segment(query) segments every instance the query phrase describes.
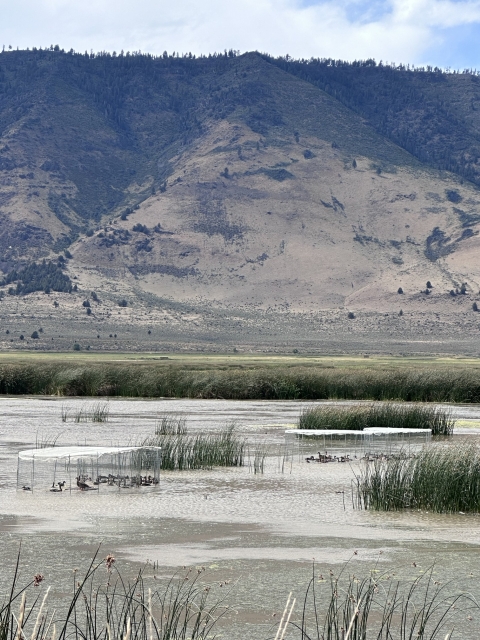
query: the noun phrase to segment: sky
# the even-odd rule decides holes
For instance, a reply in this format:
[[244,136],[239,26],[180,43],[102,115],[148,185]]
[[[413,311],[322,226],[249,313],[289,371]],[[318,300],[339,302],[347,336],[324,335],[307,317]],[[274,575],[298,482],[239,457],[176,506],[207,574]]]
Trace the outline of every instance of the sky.
[[435,66],[454,69],[480,68],[480,0],[80,0],[0,0],[0,45],[21,49],[59,44],[61,48],[79,51],[139,51],[160,54],[164,51],[199,54],[234,49],[242,52],[256,50],[274,55],[289,55],[295,58],[325,57],[348,60],[372,58],[385,62]]

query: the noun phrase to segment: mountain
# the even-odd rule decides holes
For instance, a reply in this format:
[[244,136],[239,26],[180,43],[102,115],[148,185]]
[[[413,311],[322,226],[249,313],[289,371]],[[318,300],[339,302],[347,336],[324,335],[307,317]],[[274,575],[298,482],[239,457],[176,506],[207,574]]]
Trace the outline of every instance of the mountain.
[[[4,52],[0,56],[0,236],[4,324],[15,320],[30,331],[17,306],[22,298],[55,336],[52,347],[67,344],[73,335],[85,341],[133,324],[141,331],[121,348],[144,348],[148,327],[165,327],[160,342],[216,344],[304,341],[314,348],[319,335],[342,334],[359,348],[380,335],[406,343],[423,334],[437,334],[450,345],[465,326],[473,350],[478,330],[472,306],[480,287],[479,230],[480,206],[477,169],[480,91],[476,75],[389,68],[372,63],[297,62],[250,53],[195,57],[66,53],[53,50]],[[91,291],[99,292],[102,304],[91,299]],[[19,346],[9,337],[3,347]]]

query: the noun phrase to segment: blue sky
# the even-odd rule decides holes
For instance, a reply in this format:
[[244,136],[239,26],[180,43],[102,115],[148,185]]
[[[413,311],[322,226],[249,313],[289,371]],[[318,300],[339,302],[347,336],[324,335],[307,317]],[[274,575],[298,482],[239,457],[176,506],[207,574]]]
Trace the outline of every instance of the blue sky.
[[167,51],[205,53],[232,48],[242,51],[259,50],[278,55],[289,54],[294,57],[331,57],[351,60],[372,57],[378,60],[456,68],[480,68],[480,0],[233,0],[174,0],[14,0],[0,0],[0,44],[21,48],[59,44],[62,48],[80,50],[138,50],[160,53]]

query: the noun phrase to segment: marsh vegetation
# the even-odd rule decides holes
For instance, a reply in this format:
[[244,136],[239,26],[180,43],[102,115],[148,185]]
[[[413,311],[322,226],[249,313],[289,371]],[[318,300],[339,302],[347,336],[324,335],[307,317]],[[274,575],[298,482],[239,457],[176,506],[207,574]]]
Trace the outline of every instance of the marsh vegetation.
[[216,398],[240,400],[283,399],[311,400],[322,399],[386,401],[395,400],[418,402],[480,402],[480,376],[478,370],[471,368],[391,368],[299,366],[249,366],[214,367],[166,364],[154,362],[127,361],[120,363],[105,363],[93,360],[79,364],[58,361],[12,362],[0,365],[0,394],[31,394],[69,396],[98,396]]
[[[110,555],[99,561],[96,555],[84,576],[76,576],[72,593],[61,603],[55,602],[52,612],[48,611],[50,586],[41,597],[35,589],[44,581],[43,575],[37,574],[30,583],[22,587],[18,586],[19,560],[16,567],[12,584],[0,610],[0,639],[5,640],[19,639],[29,637],[33,640],[65,640],[69,638],[100,640],[202,640],[211,637],[212,629],[226,610],[219,598],[213,600],[210,595],[210,586],[200,582],[202,571],[188,571],[183,575],[175,575],[162,590],[147,588],[141,571],[131,583],[122,578],[115,565],[115,558]],[[56,614],[60,603],[62,614]]]
[[375,403],[365,406],[315,406],[306,408],[299,417],[298,429],[316,429],[355,430],[362,431],[366,428],[421,429],[431,429],[432,435],[438,435],[447,436],[453,433],[455,421],[450,410],[439,407],[415,404]]
[[76,423],[91,422],[102,423],[108,421],[110,408],[108,402],[99,402],[92,404],[85,404],[80,407],[74,408],[72,409],[66,405],[62,405],[61,412],[61,416],[62,422],[66,422],[70,419]]
[[[51,603],[50,586],[42,592],[43,575],[39,573],[25,586],[18,586],[19,559],[4,603],[0,608],[0,631],[2,640],[11,640],[29,637],[33,640],[65,640],[72,637],[93,640],[202,640],[216,637],[219,620],[230,611],[225,596],[219,597],[213,585],[205,583],[204,569],[188,570],[173,577],[162,587],[149,588],[150,578],[141,570],[131,583],[118,572],[114,557],[110,555],[99,561],[95,556],[83,578],[76,574],[73,590],[64,600]],[[332,570],[326,580],[313,569],[313,575],[301,600],[304,606],[295,611],[295,600],[290,595],[275,638],[282,639],[286,636],[303,640],[322,638],[330,640],[365,640],[369,638],[390,638],[395,640],[453,638],[453,630],[465,616],[478,611],[478,604],[463,590],[455,592],[450,583],[442,585],[434,577],[434,566],[413,580],[398,580],[393,573],[380,573],[377,568],[359,576],[349,573],[348,564],[336,576]]]
[[219,433],[209,433],[189,434],[184,418],[173,416],[163,416],[157,424],[154,436],[148,437],[142,441],[142,446],[151,447],[161,447],[161,470],[181,470],[210,469],[214,467],[236,467],[243,466],[245,462],[247,443],[244,437],[237,435],[234,424],[226,425]]
[[417,509],[441,513],[480,513],[480,445],[466,442],[455,445],[433,445],[422,450],[418,455],[411,457],[401,455],[385,459],[377,459],[368,463],[365,469],[356,479],[356,489],[357,507],[386,511],[395,511],[407,509]]

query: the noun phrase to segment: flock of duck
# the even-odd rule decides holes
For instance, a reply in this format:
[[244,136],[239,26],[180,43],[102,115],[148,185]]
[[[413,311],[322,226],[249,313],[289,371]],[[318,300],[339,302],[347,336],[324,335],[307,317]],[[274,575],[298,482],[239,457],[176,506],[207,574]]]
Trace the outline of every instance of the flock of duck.
[[[329,455],[326,450],[325,453],[318,452],[318,457],[312,456],[305,458],[306,463],[314,462],[318,463],[341,462],[351,462],[352,460],[348,454],[344,456],[339,456],[333,455],[335,456]],[[358,456],[354,456],[355,459]]]
[[[349,454],[340,456],[330,455],[325,450],[325,453],[318,452],[318,458],[313,455],[305,458],[306,463],[314,462],[315,463],[323,463],[336,462],[340,463],[351,462],[358,459],[355,454],[352,459]],[[360,459],[367,462],[382,461],[386,461],[394,457],[399,457],[394,455],[389,455],[382,453],[378,454],[374,453],[367,453]]]
[[[159,479],[151,475],[145,476],[132,476],[131,479],[128,475],[124,476],[108,474],[108,476],[100,475],[92,482],[92,478],[86,475],[81,475],[76,477],[76,486],[81,491],[98,490],[100,484],[105,484],[108,486],[116,486],[119,488],[128,488],[154,486],[159,483]],[[66,482],[65,480],[60,482],[53,482],[49,492],[62,492]],[[21,488],[25,491],[31,491],[31,487],[25,485]],[[93,484],[88,484],[90,482]]]

